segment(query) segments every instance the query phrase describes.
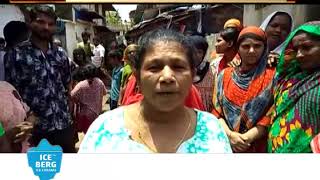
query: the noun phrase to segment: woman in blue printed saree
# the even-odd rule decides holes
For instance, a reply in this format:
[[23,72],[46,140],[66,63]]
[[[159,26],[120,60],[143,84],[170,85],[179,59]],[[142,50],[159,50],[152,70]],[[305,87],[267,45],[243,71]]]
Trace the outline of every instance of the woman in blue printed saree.
[[240,66],[234,68],[230,67],[226,68],[219,75],[215,87],[215,93],[213,101],[214,107],[212,113],[218,117],[226,132],[230,140],[232,148],[234,152],[266,152],[266,146],[267,128],[270,124],[270,118],[266,114],[272,105],[272,95],[271,90],[272,88],[275,69],[267,67],[267,54],[268,56],[267,39],[263,30],[254,26],[248,26],[241,31],[238,38],[238,50],[241,60]]
[[140,40],[136,66],[137,72],[137,80],[144,98],[141,102],[119,108],[105,113],[93,122],[84,138],[79,150],[80,153],[146,153],[150,152],[159,153],[232,153],[231,148],[227,137],[222,127],[216,118],[212,114],[193,109],[188,108],[184,106],[184,101],[191,87],[194,72],[193,47],[182,34],[173,31],[160,29],[147,34]]
[[320,127],[320,21],[315,22],[309,22],[299,27],[291,33],[285,42],[285,50],[281,53],[279,65],[277,67],[276,77],[277,81],[274,92],[275,108],[272,114],[272,120],[273,122],[269,132],[268,141],[268,152],[283,153],[302,153],[311,152],[310,143],[313,137],[319,133]]

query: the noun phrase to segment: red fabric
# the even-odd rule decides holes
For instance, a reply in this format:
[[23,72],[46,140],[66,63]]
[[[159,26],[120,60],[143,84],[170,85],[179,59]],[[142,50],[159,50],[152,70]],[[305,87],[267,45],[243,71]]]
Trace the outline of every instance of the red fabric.
[[143,99],[143,95],[140,93],[136,92],[136,80],[135,76],[131,75],[128,80],[123,97],[121,104],[123,105],[127,105],[135,103],[141,101]]
[[202,102],[201,97],[199,92],[193,84],[191,88],[191,89],[185,100],[185,106],[190,107],[188,108],[193,108],[198,109],[204,111],[205,111],[205,108]]
[[243,36],[247,34],[254,34],[260,37],[265,41],[267,39],[266,36],[265,32],[260,28],[255,26],[248,26],[243,29],[242,30],[239,35],[238,38],[238,40]]
[[320,134],[319,134],[313,138],[313,141],[312,139],[310,146],[311,144],[311,148],[313,152],[314,153],[320,153]]
[[[122,102],[122,105],[127,105],[135,103],[140,101],[143,99],[143,95],[139,92],[136,92],[136,80],[135,76],[132,75],[129,79],[125,90]],[[199,91],[197,90],[195,86],[192,85],[192,87],[188,95],[185,100],[185,106],[192,108],[198,109],[204,111],[205,109],[204,105],[203,105]]]
[[218,68],[218,73],[219,73],[224,69],[228,67],[228,63],[226,61],[224,56],[220,61]]

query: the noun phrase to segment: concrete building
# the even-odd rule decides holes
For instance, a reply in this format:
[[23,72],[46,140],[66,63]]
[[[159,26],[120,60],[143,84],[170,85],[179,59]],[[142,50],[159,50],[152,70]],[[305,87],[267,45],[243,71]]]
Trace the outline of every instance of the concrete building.
[[1,13],[0,20],[0,37],[3,37],[3,29],[6,24],[11,21],[21,21],[25,22],[25,19],[23,14],[19,7],[18,7],[14,5],[8,5],[0,4],[0,15]]
[[266,17],[271,13],[275,11],[283,11],[287,12],[291,14],[294,20],[294,23],[295,27],[296,27],[308,21],[315,20],[320,20],[320,13],[318,12],[320,8],[320,5],[301,5],[303,4],[295,5],[291,5],[277,4],[269,5],[261,4],[249,5],[244,5],[243,23],[246,25],[254,25],[259,26]]

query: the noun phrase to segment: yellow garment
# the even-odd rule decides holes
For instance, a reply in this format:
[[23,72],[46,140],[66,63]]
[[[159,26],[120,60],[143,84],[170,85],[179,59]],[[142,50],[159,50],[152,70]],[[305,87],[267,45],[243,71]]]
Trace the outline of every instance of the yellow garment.
[[92,52],[94,48],[94,45],[89,43],[89,42],[85,44],[83,43],[85,42],[81,42],[77,44],[77,48],[81,48],[84,49],[86,56],[89,57],[93,56],[93,53]]

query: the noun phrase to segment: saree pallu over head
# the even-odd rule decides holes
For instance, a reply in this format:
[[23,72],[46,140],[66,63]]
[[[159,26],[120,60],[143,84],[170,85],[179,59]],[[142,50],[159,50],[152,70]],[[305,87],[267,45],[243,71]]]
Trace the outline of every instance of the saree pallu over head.
[[[294,27],[293,18],[291,14],[287,12],[280,11],[276,11],[272,13],[267,16],[264,20],[260,26],[261,29],[265,31],[268,25],[271,21],[274,16],[278,15],[278,13],[283,13],[287,14],[290,18],[291,22],[291,27],[290,32],[292,31]],[[284,48],[285,42],[283,42],[274,49],[272,51],[278,54],[282,53],[281,52]]]
[[320,127],[320,69],[312,72],[308,72],[301,69],[299,63],[295,58],[296,52],[290,48],[291,40],[300,32],[304,32],[316,36],[320,36],[320,22],[316,23],[308,23],[299,27],[289,35],[285,43],[285,49],[280,56],[280,61],[277,67],[276,77],[277,81],[274,90],[274,95],[275,107],[272,116],[273,123],[269,131],[268,140],[268,152],[291,153],[311,152],[310,142],[315,135],[319,133]]
[[[258,124],[265,126],[269,126],[270,119],[264,115],[269,109],[272,103],[272,95],[271,90],[273,83],[274,69],[267,68],[267,61],[268,49],[265,44],[265,48],[256,67],[246,73],[242,73],[239,71],[239,67],[235,68],[228,67],[220,73],[216,82],[215,89],[215,94],[213,99],[214,107],[213,114],[220,118],[224,118],[230,129],[242,133],[244,133]],[[245,27],[239,35],[239,39],[248,34],[253,34],[260,37],[266,41],[265,33],[259,27]]]

